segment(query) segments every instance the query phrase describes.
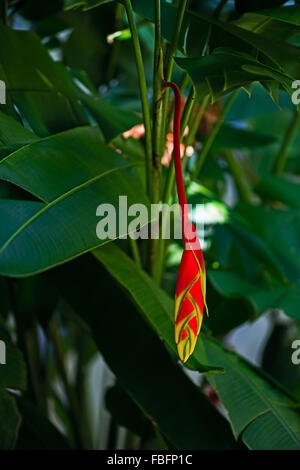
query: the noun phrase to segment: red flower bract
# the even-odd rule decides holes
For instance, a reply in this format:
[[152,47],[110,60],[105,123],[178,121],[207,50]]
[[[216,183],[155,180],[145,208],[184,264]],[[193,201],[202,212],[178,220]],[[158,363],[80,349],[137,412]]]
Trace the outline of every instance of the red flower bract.
[[184,363],[187,360],[194,350],[199,332],[201,327],[204,309],[206,306],[206,276],[203,256],[198,238],[193,224],[189,222],[187,204],[183,181],[180,157],[180,129],[181,99],[180,92],[177,86],[170,82],[165,82],[164,89],[171,86],[175,95],[174,136],[174,158],[177,192],[181,209],[184,249],[179,270],[175,295],[175,339],[177,346],[179,356]]

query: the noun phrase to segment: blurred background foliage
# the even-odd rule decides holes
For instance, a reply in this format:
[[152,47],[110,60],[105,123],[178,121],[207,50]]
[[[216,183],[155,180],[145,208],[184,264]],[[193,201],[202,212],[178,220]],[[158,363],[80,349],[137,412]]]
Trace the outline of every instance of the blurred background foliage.
[[[210,315],[206,320],[194,354],[184,367],[178,360],[173,337],[173,298],[182,246],[178,239],[162,245],[162,258],[157,258],[158,278],[150,278],[146,264],[147,242],[141,241],[135,246],[123,239],[102,246],[96,235],[96,207],[102,202],[118,205],[118,195],[128,195],[128,205],[137,202],[149,203],[145,188],[145,156],[139,83],[130,31],[122,2],[93,0],[8,0],[1,1],[0,52],[0,79],[6,83],[7,103],[0,106],[0,339],[6,342],[6,365],[0,365],[0,449],[300,449],[300,366],[292,363],[292,343],[300,337],[300,203],[299,114],[291,99],[293,81],[300,78],[300,7],[297,2],[273,1],[191,0],[183,20],[172,79],[180,85],[185,103],[193,101],[184,138],[185,154],[183,161],[189,204],[202,204],[200,212],[193,211],[194,221],[203,223],[201,236],[208,275],[207,301]],[[141,45],[149,102],[153,101],[154,0],[132,0],[132,4]],[[174,200],[173,186],[168,194],[171,171],[169,146],[172,141],[169,129],[162,135],[161,198],[170,203]],[[166,51],[173,36],[180,2],[161,1],[163,46]],[[168,115],[172,121],[172,100],[170,96]]]

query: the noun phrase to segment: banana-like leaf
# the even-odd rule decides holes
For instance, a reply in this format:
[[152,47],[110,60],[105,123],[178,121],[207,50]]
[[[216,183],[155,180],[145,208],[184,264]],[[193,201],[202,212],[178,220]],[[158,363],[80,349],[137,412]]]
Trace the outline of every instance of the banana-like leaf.
[[[14,104],[38,136],[43,137],[74,127],[92,124],[85,107],[99,125],[107,142],[126,130],[139,123],[140,119],[134,113],[114,107],[107,101],[102,99],[95,91],[87,90],[77,81],[73,79],[72,75],[64,65],[53,60],[48,53],[47,49],[42,45],[37,35],[30,31],[13,30],[6,26],[0,25],[0,42],[7,46],[0,51],[0,78],[6,83],[7,104],[1,106],[1,110],[18,118],[14,108]],[[14,57],[18,57],[18,62],[15,61]]]
[[69,10],[75,8],[82,8],[84,12],[85,11],[106,3],[109,3],[116,0],[64,0],[64,8],[65,10]]
[[[117,377],[119,382],[154,426],[178,449],[226,449],[235,447],[227,421],[213,406],[191,381],[167,350],[155,331],[137,310],[135,299],[131,300],[95,258],[84,256],[53,271],[53,277],[65,299],[90,327],[96,343],[107,364]],[[135,297],[144,298],[144,306],[154,303],[151,309],[158,320],[159,316],[154,310],[157,305],[153,291],[146,283],[135,282],[136,277],[132,277],[132,270],[130,265],[131,292],[135,288]],[[127,274],[121,259],[121,272]],[[74,289],[74,283],[81,286],[81,289]],[[86,292],[88,296],[82,297],[82,291]],[[171,320],[166,319],[166,324]]]
[[288,5],[288,6],[273,8],[266,9],[258,11],[257,10],[257,14],[276,19],[281,21],[282,22],[287,22],[287,23],[295,25],[300,26],[300,6],[298,5]]
[[246,87],[254,81],[267,82],[265,81],[277,80],[290,94],[292,91],[292,81],[290,77],[280,72],[273,67],[265,65],[247,54],[242,54],[232,50],[223,48],[217,48],[211,55],[199,58],[176,58],[176,63],[183,69],[188,72],[195,85],[198,98],[208,95],[211,95],[214,101],[221,98],[238,87]]
[[[250,77],[249,73],[253,74],[252,81],[258,80],[261,74],[263,74],[262,80],[282,80],[286,89],[288,89],[286,81],[296,80],[300,75],[300,49],[297,47],[280,40],[276,34],[269,36],[260,35],[231,23],[224,23],[214,18],[192,12],[187,10],[184,15],[178,47],[183,52],[192,58],[199,60],[209,37],[209,50],[214,51],[220,47],[234,50],[238,54],[247,54],[260,63],[260,68],[255,70],[230,70],[228,85],[225,79],[225,88],[228,92],[235,88],[248,85]],[[172,37],[176,20],[177,7],[163,1],[161,5],[162,25],[162,34],[170,41]],[[153,22],[155,17],[154,3],[144,0],[133,0],[132,4],[136,12]],[[224,76],[210,80],[211,91],[217,96],[222,96],[221,91],[224,87]]]
[[[138,202],[148,207],[148,202],[141,183],[137,184],[138,178],[135,169],[141,162],[126,160],[101,141],[101,134],[98,128],[85,127],[72,130],[32,143],[11,154],[0,162],[0,178],[19,186],[44,202],[14,201],[2,200],[0,204],[1,217],[5,224],[1,224],[0,273],[10,276],[21,276],[40,272],[67,261],[102,244],[107,242],[111,239],[100,240],[96,233],[96,227],[99,220],[96,216],[96,209],[101,203],[110,204],[115,208],[115,219],[116,227],[114,238],[127,234],[119,224],[119,196],[128,196],[128,206]],[[134,218],[128,216],[128,223]]]
[[300,425],[299,404],[294,400],[280,387],[260,371],[231,351],[227,350],[214,340],[210,339],[204,339],[205,349],[209,360],[222,364],[226,371],[225,375],[208,376],[208,379],[216,390],[219,397],[226,409],[232,426],[233,431],[236,437],[241,436],[246,445],[251,449],[262,450],[300,450]]

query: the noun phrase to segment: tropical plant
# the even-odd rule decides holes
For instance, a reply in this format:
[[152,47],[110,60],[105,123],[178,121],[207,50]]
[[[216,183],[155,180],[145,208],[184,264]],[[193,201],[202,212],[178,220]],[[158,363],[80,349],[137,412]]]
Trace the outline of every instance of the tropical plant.
[[[300,7],[297,2],[218,0],[70,0],[40,1],[1,0],[0,51],[0,84],[6,100],[0,104],[0,344],[0,449],[131,449],[300,449],[300,366],[295,345],[299,339],[300,259],[300,143],[297,84],[300,74]],[[181,341],[182,323],[176,325],[179,358],[174,333],[174,294],[184,243],[173,234],[166,241],[164,220],[139,219],[132,230],[136,214],[129,214],[126,228],[116,222],[116,235],[104,240],[97,237],[98,205],[109,203],[120,217],[119,196],[127,196],[127,205],[173,204],[177,200],[172,150],[175,141],[178,159],[180,137],[184,183],[194,223],[201,221],[205,229],[198,233],[206,265],[208,317],[204,317],[198,340]],[[200,248],[191,260],[183,259],[177,291],[176,313],[180,312],[183,297],[193,302],[198,334],[205,302],[203,261]],[[173,97],[165,82],[177,83],[182,97],[183,110],[180,123]],[[247,355],[235,339],[238,331],[249,335],[254,327],[255,335]],[[154,238],[126,236],[139,233],[154,223],[161,235]],[[185,288],[194,277],[197,281],[193,300]],[[262,321],[269,328],[261,335]],[[192,261],[200,272],[192,274]],[[172,119],[178,128],[173,136]]]

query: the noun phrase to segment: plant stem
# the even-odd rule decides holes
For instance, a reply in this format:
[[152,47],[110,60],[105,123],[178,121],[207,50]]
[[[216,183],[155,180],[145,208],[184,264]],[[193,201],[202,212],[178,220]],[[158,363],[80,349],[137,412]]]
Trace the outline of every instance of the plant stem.
[[235,181],[241,200],[251,204],[254,202],[254,196],[245,174],[244,170],[242,166],[235,156],[232,150],[228,149],[223,151],[222,155],[227,162],[230,170]]
[[[155,281],[160,285],[164,264],[164,259],[166,243],[166,240],[163,236],[165,227],[162,225],[162,235],[158,242],[158,254],[156,262],[153,271],[152,275]],[[195,101],[195,92],[194,87],[192,87],[189,94],[188,98],[183,111],[181,120],[180,137],[180,141],[184,134],[185,129],[193,108]],[[168,203],[174,187],[175,181],[175,169],[173,159],[171,160],[168,171],[167,180],[165,185],[165,189],[163,199],[163,203]],[[166,218],[163,218],[163,223],[166,222]]]
[[137,240],[134,239],[129,236],[130,246],[131,244],[131,249],[134,260],[136,264],[139,268],[142,268],[142,263],[138,245]]
[[[153,82],[153,123],[152,142],[153,162],[157,171],[155,177],[156,190],[154,193],[154,198],[153,203],[158,204],[160,199],[161,187],[161,142],[162,106],[163,67],[163,58],[161,32],[161,15],[160,0],[155,0],[155,38],[154,59]],[[158,240],[152,238],[149,243],[149,258],[148,263],[150,272],[152,275],[156,262],[158,244]]]
[[156,185],[156,189],[154,192],[154,203],[158,203],[160,196],[161,172],[161,159],[160,138],[162,115],[162,94],[163,72],[163,56],[161,44],[161,23],[160,4],[160,0],[155,0],[155,42],[154,59],[153,82],[153,126],[152,141],[153,161],[156,171],[154,184]]
[[[195,101],[195,91],[193,86],[190,91],[189,96],[186,103],[182,114],[181,123],[180,139],[182,139],[184,132]],[[169,168],[166,182],[164,191],[163,202],[168,203],[169,200],[172,193],[172,188],[173,190],[175,179],[175,172],[174,168],[173,159],[171,160]]]
[[209,153],[214,142],[225,120],[227,113],[238,95],[240,89],[238,89],[232,93],[232,94],[225,105],[221,113],[219,118],[212,131],[205,143],[199,156],[194,171],[192,172],[191,179],[197,178],[208,153]]
[[27,331],[26,338],[26,342],[27,346],[28,356],[30,360],[30,365],[33,383],[38,404],[40,409],[44,412],[45,416],[47,416],[47,397],[45,393],[46,387],[45,380],[41,380],[42,376],[41,372],[43,368],[38,338],[38,327],[36,321],[30,330]]
[[85,442],[86,438],[86,435],[83,430],[84,429],[81,417],[81,413],[80,406],[78,402],[77,397],[74,391],[72,384],[70,383],[65,365],[64,356],[59,334],[54,318],[49,322],[49,335],[51,339],[54,349],[55,353],[55,358],[59,374],[61,378],[69,403],[72,414],[72,418],[74,426],[74,433],[76,437],[78,444],[84,448],[86,448]]
[[[175,99],[174,99],[171,104],[172,105],[168,107],[169,110],[166,122],[166,133],[169,131],[172,120],[173,120],[175,107]],[[189,75],[185,72],[182,79],[179,87],[181,92],[181,94],[183,94],[189,82]],[[164,149],[165,145],[165,134],[163,137],[161,134],[161,153],[163,154]]]
[[146,169],[147,191],[151,202],[154,198],[153,192],[156,186],[153,183],[155,175],[152,159],[152,149],[151,126],[151,121],[148,98],[147,91],[147,87],[141,50],[140,44],[131,3],[131,0],[124,0],[124,3],[128,19],[135,56],[140,90],[145,130],[146,156]]
[[[176,52],[180,35],[183,20],[185,11],[187,4],[187,0],[180,0],[176,19],[175,27],[171,43],[166,53],[165,64],[165,74],[164,78],[166,82],[171,80],[174,66],[174,56]],[[166,133],[166,127],[168,106],[169,94],[169,90],[166,90],[163,98],[162,119],[161,135],[162,139],[162,146],[164,145],[164,141]]]
[[[204,114],[206,108],[210,98],[208,94],[206,97],[204,97],[195,116],[194,117],[191,113],[190,120],[192,119],[192,122],[190,122],[189,131],[185,141],[185,149],[194,143],[199,126]],[[187,161],[187,157],[188,156],[184,155],[182,164],[183,170],[184,172],[186,167]]]
[[289,148],[292,143],[299,126],[300,122],[300,115],[297,110],[296,110],[289,126],[286,133],[279,152],[275,161],[273,169],[273,174],[278,177],[283,171],[286,165],[288,154]]
[[[121,42],[117,40],[113,42],[112,49],[110,54],[106,72],[105,77],[106,82],[109,82],[114,76],[118,62],[118,58],[120,50],[121,44]],[[122,19],[123,7],[120,3],[116,3],[115,10],[115,29],[119,31],[122,27]]]
[[186,146],[192,145],[195,139],[196,135],[198,129],[205,110],[207,105],[209,101],[209,95],[205,97],[204,97],[200,105],[196,115],[193,119],[190,126],[188,136],[187,134],[186,143],[185,141]]

